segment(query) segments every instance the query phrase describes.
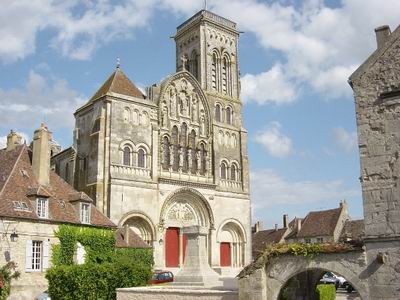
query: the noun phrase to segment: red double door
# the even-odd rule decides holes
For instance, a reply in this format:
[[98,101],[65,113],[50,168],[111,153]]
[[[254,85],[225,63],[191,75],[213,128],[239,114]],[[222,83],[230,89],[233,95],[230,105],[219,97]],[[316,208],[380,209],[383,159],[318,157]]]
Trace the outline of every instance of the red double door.
[[[172,228],[167,228],[166,232],[165,243],[165,260],[166,267],[179,267],[179,263],[180,251],[179,243],[180,235],[180,230],[179,228],[171,227]],[[183,249],[182,257],[184,263],[186,248],[186,236],[182,234],[182,251]]]

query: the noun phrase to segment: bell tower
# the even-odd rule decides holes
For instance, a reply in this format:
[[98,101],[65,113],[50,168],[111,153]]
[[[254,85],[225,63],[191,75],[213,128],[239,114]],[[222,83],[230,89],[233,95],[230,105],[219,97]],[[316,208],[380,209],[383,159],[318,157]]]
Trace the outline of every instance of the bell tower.
[[201,86],[206,92],[230,99],[239,99],[240,90],[239,85],[238,50],[238,45],[239,33],[236,28],[236,23],[226,19],[206,10],[202,10],[176,28],[177,32],[175,36],[176,48],[176,65],[177,71],[187,70],[200,82]]

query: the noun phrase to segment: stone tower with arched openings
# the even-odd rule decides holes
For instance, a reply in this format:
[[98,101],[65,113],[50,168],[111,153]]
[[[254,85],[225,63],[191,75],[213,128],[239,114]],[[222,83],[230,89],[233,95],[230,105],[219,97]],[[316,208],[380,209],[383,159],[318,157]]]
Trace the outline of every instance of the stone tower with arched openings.
[[149,87],[145,96],[128,78],[118,65],[115,71],[89,101],[75,112],[76,124],[73,146],[52,159],[60,171],[67,162],[70,167],[68,181],[78,189],[84,191],[94,199],[98,208],[120,226],[127,225],[153,247],[156,267],[178,270],[185,258],[185,239],[182,228],[193,225],[203,226],[208,231],[207,246],[210,266],[223,274],[233,274],[251,261],[251,230],[247,138],[247,134],[242,124],[242,105],[240,98],[237,51],[239,33],[236,28],[236,24],[204,9],[178,27],[175,37],[177,71],[160,82]]

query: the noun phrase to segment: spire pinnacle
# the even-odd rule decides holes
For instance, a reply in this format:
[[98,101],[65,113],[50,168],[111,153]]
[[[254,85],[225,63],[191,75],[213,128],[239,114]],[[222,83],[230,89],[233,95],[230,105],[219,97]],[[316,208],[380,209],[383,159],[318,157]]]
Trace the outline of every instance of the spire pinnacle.
[[117,57],[116,62],[116,68],[119,69],[120,67],[120,59],[121,58]]

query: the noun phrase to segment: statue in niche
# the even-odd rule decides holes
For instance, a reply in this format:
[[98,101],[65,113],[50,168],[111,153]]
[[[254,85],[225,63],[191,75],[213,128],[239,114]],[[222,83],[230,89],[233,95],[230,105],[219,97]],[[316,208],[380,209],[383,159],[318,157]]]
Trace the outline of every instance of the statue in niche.
[[161,125],[162,127],[166,127],[167,126],[168,116],[168,110],[166,102],[164,101],[162,105],[161,121]]
[[170,147],[170,154],[169,152],[170,156],[170,167],[172,167],[174,163],[174,153],[173,149],[174,151],[174,146],[172,145],[168,146]]
[[184,150],[183,147],[180,147],[179,150],[179,167],[182,168],[183,168],[184,158],[184,152],[183,154]]
[[198,121],[198,97],[196,94],[192,99],[192,121],[197,123]]
[[166,161],[165,155],[166,147],[163,141],[161,144],[161,164],[164,165],[165,165]]
[[200,134],[204,136],[206,135],[206,131],[205,116],[203,109],[201,112],[200,121]]
[[171,108],[170,106],[171,117],[173,117],[173,119],[176,115],[176,92],[175,88],[171,88],[169,93],[170,103]]
[[188,152],[188,169],[190,173],[192,169],[192,151],[189,147]]
[[201,170],[202,167],[201,162],[201,151],[199,150],[197,150],[196,153],[197,169],[199,169],[196,171]]

